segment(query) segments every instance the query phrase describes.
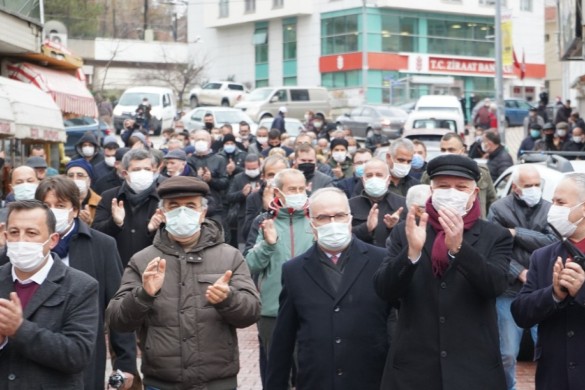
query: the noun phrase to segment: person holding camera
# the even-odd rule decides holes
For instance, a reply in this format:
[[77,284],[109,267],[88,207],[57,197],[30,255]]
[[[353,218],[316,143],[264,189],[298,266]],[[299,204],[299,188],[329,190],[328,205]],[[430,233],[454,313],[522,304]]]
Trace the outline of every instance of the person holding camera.
[[[575,255],[585,251],[585,173],[569,173],[556,187],[553,198],[553,204],[548,213],[548,221],[567,242],[557,242],[537,250],[532,254],[526,282],[511,306],[511,312],[519,327],[528,328],[538,324],[538,341],[535,349],[536,371],[536,390],[552,389],[559,390],[585,389],[585,353],[585,331],[585,290],[583,286],[585,279],[581,254]],[[574,255],[569,255],[567,247],[571,248]]]

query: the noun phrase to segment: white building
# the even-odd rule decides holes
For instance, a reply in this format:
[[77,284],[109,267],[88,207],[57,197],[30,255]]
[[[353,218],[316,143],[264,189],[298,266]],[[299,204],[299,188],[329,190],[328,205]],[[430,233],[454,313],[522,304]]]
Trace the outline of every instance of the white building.
[[[218,0],[195,3],[189,6],[189,41],[201,40],[189,50],[203,52],[211,64],[206,71],[210,79],[225,79],[231,76],[241,82],[249,82],[252,86],[307,85],[320,85],[330,88],[335,98],[345,101],[361,101],[365,88],[368,103],[391,102],[395,104],[411,100],[423,94],[442,93],[494,96],[494,0],[369,0],[365,8],[360,0]],[[525,61],[526,77],[520,80],[520,69],[512,66],[505,69],[504,96],[537,98],[544,82],[546,70],[544,58],[544,0],[507,0],[513,27],[513,45],[519,62]]]

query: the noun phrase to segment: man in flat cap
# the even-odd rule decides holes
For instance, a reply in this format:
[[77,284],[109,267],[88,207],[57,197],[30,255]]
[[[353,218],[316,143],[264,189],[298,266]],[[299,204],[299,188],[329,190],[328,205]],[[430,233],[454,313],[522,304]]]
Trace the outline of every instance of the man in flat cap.
[[395,335],[387,361],[382,388],[403,389],[473,389],[478,390],[507,389],[500,354],[495,299],[506,289],[509,260],[512,250],[512,238],[508,230],[480,219],[477,181],[480,176],[479,168],[473,160],[461,155],[444,155],[431,160],[428,165],[428,172],[431,179],[431,196],[427,201],[419,222],[415,219],[416,205],[412,206],[405,222],[396,226],[391,233],[391,245],[384,261],[374,277],[376,291],[382,298],[399,305],[400,311]]
[[163,158],[165,163],[164,174],[169,177],[178,176],[196,176],[194,172],[186,162],[187,156],[185,152],[181,149],[176,149],[168,152]]
[[208,184],[196,177],[176,176],[166,180],[158,188],[158,194],[161,199],[160,208],[162,222],[158,228],[152,245],[135,254],[125,270],[120,288],[108,306],[106,317],[112,328],[121,331],[137,331],[142,353],[142,371],[146,389],[188,389],[199,388],[225,390],[236,389],[239,364],[236,328],[249,327],[260,318],[260,300],[244,259],[238,250],[224,243],[222,229],[216,221],[206,219]]

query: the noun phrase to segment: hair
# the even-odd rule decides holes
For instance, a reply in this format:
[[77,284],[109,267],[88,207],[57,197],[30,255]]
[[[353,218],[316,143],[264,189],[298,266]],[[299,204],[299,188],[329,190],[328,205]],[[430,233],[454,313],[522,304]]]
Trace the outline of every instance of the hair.
[[46,219],[46,225],[48,229],[49,234],[55,233],[56,229],[56,219],[53,213],[47,205],[40,201],[35,199],[36,200],[26,200],[10,202],[8,205],[8,211],[7,215],[6,222],[7,227],[9,227],[10,215],[14,212],[23,211],[28,210],[41,209],[45,211]]
[[230,130],[230,132],[234,133],[233,132],[233,128],[231,124],[229,123],[224,123],[222,126],[222,128],[226,128]]
[[312,139],[310,135],[306,132],[301,132],[295,139],[295,145],[299,139],[304,138],[308,138],[309,140],[308,144],[310,144],[312,141]]
[[274,128],[270,130],[268,134],[268,139],[271,140],[276,139],[280,139],[280,136],[281,134],[279,129]]
[[79,211],[81,207],[80,193],[76,184],[70,179],[64,176],[53,176],[45,179],[40,182],[35,193],[35,198],[43,203],[49,191],[53,191],[57,199],[64,201],[70,201],[73,206],[74,210]]
[[289,168],[290,166],[289,162],[287,158],[278,154],[277,154],[270,156],[265,159],[262,165],[261,171],[264,173],[266,168],[276,165],[279,161],[285,165],[285,169]]
[[575,183],[575,184],[578,188],[579,193],[578,196],[580,201],[585,201],[585,173],[582,173],[573,172],[565,174],[563,179],[566,179],[570,180]]
[[337,195],[344,200],[345,207],[348,212],[351,213],[350,207],[349,205],[349,201],[345,192],[338,188],[334,187],[324,187],[312,193],[309,199],[309,216],[313,217],[313,205],[320,197],[326,196],[329,201],[331,195]]
[[427,151],[427,148],[423,141],[421,141],[417,139],[413,140],[413,145],[417,145],[422,146],[425,152],[426,155]]
[[241,121],[239,124],[240,128],[242,126],[246,126],[250,127],[250,124],[249,123],[245,121]]
[[511,175],[511,179],[512,183],[518,186],[519,185],[520,177],[521,173],[533,173],[535,172],[540,175],[535,167],[531,165],[525,164],[527,165],[520,165],[516,167],[513,171]]
[[330,136],[332,139],[335,138],[340,138],[345,139],[345,134],[343,130],[339,130],[335,129],[331,132]]
[[122,166],[123,170],[128,170],[131,161],[141,161],[146,159],[150,159],[153,166],[158,166],[155,158],[151,151],[144,149],[132,149],[126,153],[122,159]]
[[286,152],[283,148],[279,147],[272,147],[274,148],[270,149],[269,156],[275,155],[278,154],[283,156],[286,157]]
[[297,146],[294,151],[294,157],[295,159],[298,158],[299,154],[304,153],[310,153],[311,151],[315,153],[316,154],[315,150],[310,144],[306,144],[304,143]]
[[292,168],[287,168],[277,173],[274,178],[274,186],[280,190],[282,190],[283,189],[284,181],[287,177],[297,175],[301,177],[305,180],[305,178],[304,174],[300,171],[296,169]]
[[401,139],[397,139],[390,144],[387,154],[395,158],[397,150],[400,148],[406,149],[409,153],[414,153],[414,146],[413,142],[409,139],[405,138],[399,138]]
[[213,117],[213,114],[211,112],[207,112],[204,114],[204,118],[207,117]]
[[372,156],[373,156],[372,152],[369,149],[365,148],[358,148],[355,152],[353,158],[354,160],[355,158],[355,156],[359,154],[366,154],[366,153],[371,155]]
[[259,156],[255,154],[251,153],[247,155],[244,161],[245,163],[248,162],[258,162],[259,160]]
[[211,135],[207,130],[203,129],[199,129],[197,130],[193,130],[190,135],[194,137],[200,134],[204,134],[208,140],[209,141],[211,141]]
[[164,154],[161,150],[157,149],[153,149],[149,151],[152,153],[152,154],[157,167],[160,167],[164,160]]
[[268,129],[266,127],[262,126],[258,127],[258,128],[256,132],[256,137],[258,133],[258,131],[264,131],[268,132]]
[[44,146],[41,144],[35,144],[31,145],[31,151],[34,150],[40,150],[44,151]]
[[457,139],[461,146],[462,147],[466,146],[460,136],[453,132],[450,132],[445,134],[441,137],[441,141],[449,141],[452,139]]
[[485,132],[483,134],[488,140],[492,142],[496,145],[500,145],[501,144],[501,140],[499,134],[493,131],[490,130]]
[[381,165],[383,166],[387,176],[390,174],[388,164],[384,161],[376,157],[373,158],[364,164],[364,171],[369,167],[375,165]]
[[413,186],[407,191],[405,203],[408,211],[415,204],[424,207],[427,201],[431,194],[431,189],[430,185],[426,184],[420,184]]
[[117,142],[110,142],[105,145],[104,144],[104,149],[112,149],[116,150],[121,147],[120,146]]

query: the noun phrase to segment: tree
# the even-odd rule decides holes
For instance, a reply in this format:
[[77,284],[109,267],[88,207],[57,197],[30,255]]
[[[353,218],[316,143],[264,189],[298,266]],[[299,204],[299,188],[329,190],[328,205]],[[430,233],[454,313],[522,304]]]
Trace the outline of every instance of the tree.
[[100,18],[104,17],[102,0],[51,0],[44,2],[44,6],[45,20],[57,20],[64,23],[68,30],[68,36],[72,38],[96,38],[100,22]]

